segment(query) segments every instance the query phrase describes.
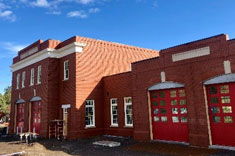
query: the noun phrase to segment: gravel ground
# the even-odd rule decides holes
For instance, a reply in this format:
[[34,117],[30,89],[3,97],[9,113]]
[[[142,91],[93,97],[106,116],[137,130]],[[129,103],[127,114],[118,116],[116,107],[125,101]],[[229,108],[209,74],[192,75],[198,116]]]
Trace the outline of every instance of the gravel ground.
[[[52,139],[51,140],[45,139],[41,139],[31,145],[28,145],[24,143],[16,144],[16,138],[10,137],[5,138],[0,136],[0,155],[10,153],[24,151],[28,154],[25,155],[36,156],[67,156],[71,155],[86,156],[94,156],[92,155],[99,156],[221,156],[219,155],[226,156],[235,156],[235,151],[230,151],[200,148],[195,148],[182,145],[177,145],[162,143],[154,142],[142,143],[131,140],[133,139],[123,138],[99,137],[91,139],[76,140],[68,141],[60,141]],[[121,147],[112,147],[112,148],[95,145],[91,144],[95,141],[99,141],[100,140],[108,140],[121,142]]]

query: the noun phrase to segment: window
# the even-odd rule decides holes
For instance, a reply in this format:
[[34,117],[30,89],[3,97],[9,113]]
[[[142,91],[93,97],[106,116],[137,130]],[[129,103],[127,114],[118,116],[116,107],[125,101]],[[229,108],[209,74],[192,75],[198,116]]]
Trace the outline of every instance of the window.
[[38,66],[38,70],[37,79],[37,83],[40,84],[41,84],[41,76],[42,78],[41,66]]
[[32,68],[31,71],[30,84],[30,85],[34,85],[34,68]]
[[224,116],[224,123],[233,123],[233,119],[232,116]]
[[86,111],[85,114],[86,112],[85,121],[85,126],[88,127],[94,127],[95,125],[95,109],[94,100],[86,100],[85,111]]
[[224,103],[230,103],[230,96],[221,96],[221,102]]
[[210,102],[211,104],[215,104],[219,103],[219,99],[216,97],[212,97],[211,99],[210,97]]
[[232,113],[232,107],[230,106],[223,106],[222,109],[223,109],[223,113]]
[[180,105],[186,105],[186,101],[187,100],[184,99],[180,100]]
[[158,108],[155,108],[154,110],[154,114],[158,114],[159,111]]
[[153,101],[153,105],[156,106],[158,106],[158,102],[157,101]]
[[187,114],[187,108],[180,108],[180,113],[183,114]]
[[156,92],[152,94],[153,99],[154,98],[157,98],[157,93]]
[[25,70],[22,74],[22,88],[26,87],[25,86]]
[[125,109],[124,107],[125,113],[125,126],[133,126],[133,122],[132,109],[132,98],[130,97],[125,97],[124,100],[124,105]]
[[155,116],[154,117],[154,122],[159,122],[159,117]]
[[165,97],[165,93],[162,91],[159,93],[160,95],[159,94],[160,98],[164,98]]
[[229,93],[229,85],[222,85],[221,87],[220,85],[221,92],[222,94]]
[[181,123],[186,123],[188,121],[187,117],[181,117]]
[[69,61],[65,61],[64,64],[64,80],[68,80],[69,78]]
[[160,110],[161,114],[166,114],[167,112],[165,108],[161,108]]
[[161,116],[161,121],[163,122],[167,122],[167,117],[165,116]]
[[178,114],[178,108],[172,108],[172,114]]
[[161,100],[160,102],[160,106],[166,106],[166,104],[164,100]]
[[16,89],[19,89],[20,77],[20,73],[18,73],[17,76],[16,85]]
[[172,117],[172,122],[175,123],[179,123],[179,117],[175,116]]
[[185,90],[180,90],[178,91],[179,97],[185,97]]
[[117,98],[114,98],[110,100],[110,106],[111,110],[110,108],[111,114],[111,125],[114,126],[118,126],[118,109]]
[[171,100],[171,105],[177,105],[177,100]]
[[210,88],[209,86],[209,93],[212,94],[217,94],[217,88],[215,86],[211,86]]
[[170,97],[176,97],[176,90],[172,90],[174,91],[170,91]]
[[213,113],[220,113],[220,108],[218,107],[211,107],[212,114]]

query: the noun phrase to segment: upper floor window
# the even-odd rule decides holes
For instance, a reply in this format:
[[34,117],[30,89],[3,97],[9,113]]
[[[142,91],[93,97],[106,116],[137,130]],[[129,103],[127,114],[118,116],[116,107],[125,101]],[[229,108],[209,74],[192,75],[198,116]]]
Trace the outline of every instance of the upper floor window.
[[118,107],[117,98],[112,98],[110,101],[110,108],[111,114],[110,112],[111,116],[111,126],[118,126]]
[[34,85],[34,68],[32,68],[31,71],[30,81],[30,85]]
[[22,88],[26,87],[25,86],[25,76],[26,72],[24,71],[22,74]]
[[38,66],[38,70],[37,79],[37,84],[41,84],[42,73],[41,70],[41,66],[42,65]]
[[69,78],[69,61],[68,60],[64,62],[64,80],[68,80]]
[[133,126],[133,122],[132,107],[132,98],[130,97],[125,97],[124,99],[124,103],[125,117],[125,126],[129,126],[132,127]]
[[95,107],[94,100],[86,100],[85,111],[85,126],[87,127],[91,127],[95,126]]
[[17,76],[16,85],[16,89],[19,89],[20,77],[20,73],[18,73]]

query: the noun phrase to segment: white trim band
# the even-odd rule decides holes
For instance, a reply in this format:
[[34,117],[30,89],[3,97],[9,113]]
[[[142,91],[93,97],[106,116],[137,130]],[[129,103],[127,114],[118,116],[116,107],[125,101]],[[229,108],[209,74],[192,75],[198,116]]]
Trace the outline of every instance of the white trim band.
[[210,54],[210,48],[208,47],[203,47],[205,48],[201,48],[188,51],[180,53],[174,54],[172,56],[172,61],[174,62],[184,60],[198,57],[208,55]]
[[63,109],[67,109],[71,107],[71,105],[69,104],[64,104],[60,107]]
[[14,72],[18,70],[28,66],[45,59],[48,58],[61,58],[70,54],[78,52],[81,53],[83,50],[83,46],[84,48],[85,44],[81,43],[74,42],[62,48],[57,50],[55,49],[48,48],[38,52],[33,55],[18,62],[12,65],[11,64],[12,72]]

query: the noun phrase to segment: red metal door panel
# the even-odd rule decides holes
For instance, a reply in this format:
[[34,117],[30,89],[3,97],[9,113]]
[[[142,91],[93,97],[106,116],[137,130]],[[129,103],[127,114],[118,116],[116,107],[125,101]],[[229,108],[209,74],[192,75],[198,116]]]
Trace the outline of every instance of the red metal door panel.
[[39,101],[35,101],[37,102],[33,102],[32,105],[32,111],[31,126],[31,131],[36,133],[39,134],[40,134],[40,130],[41,118],[41,102]]
[[234,107],[235,103],[235,83],[223,83],[225,84],[220,84],[210,85],[206,87],[207,93],[208,105],[211,130],[212,142],[212,144],[216,145],[235,146],[235,134],[234,136],[235,129],[235,125],[234,121],[235,117]]
[[23,132],[24,124],[24,103],[20,103],[22,104],[17,104],[17,121],[16,125],[18,128],[18,133],[19,133]]
[[177,89],[159,90],[150,92],[151,103],[152,113],[153,135],[153,139],[163,140],[176,141],[184,142],[188,142],[188,134],[187,113],[187,109],[185,92],[183,88],[179,88]]

